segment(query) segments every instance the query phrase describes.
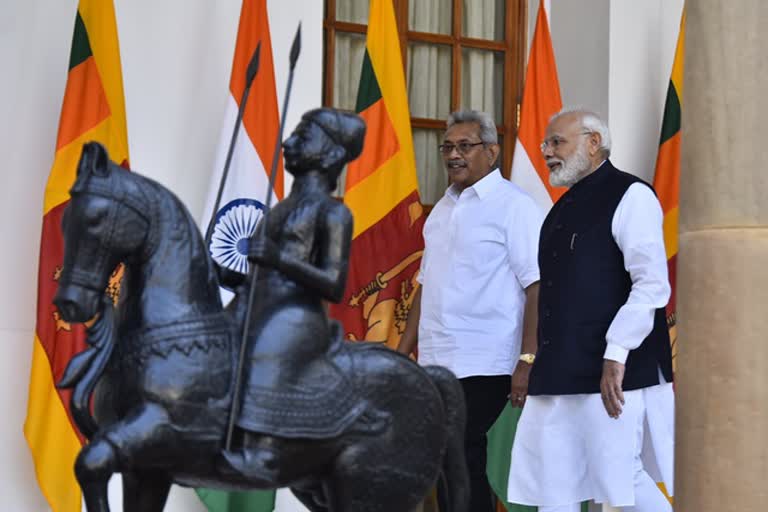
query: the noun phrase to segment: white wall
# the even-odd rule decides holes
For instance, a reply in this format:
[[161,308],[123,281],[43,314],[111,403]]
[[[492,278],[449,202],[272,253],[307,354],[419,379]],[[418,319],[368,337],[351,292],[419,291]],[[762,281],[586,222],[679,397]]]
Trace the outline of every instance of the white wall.
[[610,0],[580,0],[576,2],[561,1],[553,3],[551,21],[551,30],[562,100],[564,105],[579,105],[593,110],[604,116],[608,116],[609,60],[609,9]]
[[[582,0],[578,2],[554,0],[550,9],[550,23],[562,97],[564,105],[579,105],[593,109],[607,119],[613,138],[613,153],[611,158],[614,164],[647,180],[652,181],[660,134],[661,119],[676,43],[683,0]],[[532,33],[539,0],[529,0],[529,42]]]
[[[0,255],[3,288],[0,292],[0,371],[4,384],[0,388],[0,408],[5,414],[0,431],[3,463],[0,467],[0,493],[3,497],[3,510],[38,512],[49,510],[37,489],[30,456],[21,432],[25,415],[36,302],[36,278],[43,192],[52,161],[66,76],[77,0],[0,0],[0,62],[3,68],[0,84],[0,166],[3,184],[0,199],[0,236],[6,248]],[[201,216],[222,121],[240,9],[240,0],[115,0],[123,69],[132,168],[165,184],[180,196],[195,216]],[[321,105],[323,3],[317,0],[268,0],[279,102],[281,106],[287,77],[288,53],[297,22],[302,21],[303,49],[297,67],[286,129],[288,134],[303,111]],[[191,492],[174,489],[169,512],[205,510]]]
[[[0,61],[3,71],[0,86],[0,161],[3,183],[0,199],[0,237],[7,249],[0,254],[0,275],[4,285],[0,294],[0,375],[5,376],[0,391],[0,407],[5,416],[0,429],[1,454],[0,488],[5,510],[42,512],[48,509],[36,486],[31,461],[22,433],[26,404],[36,296],[36,278],[43,189],[51,165],[67,66],[77,0],[0,0]],[[115,0],[123,63],[131,162],[134,169],[163,183],[176,192],[198,218],[202,212],[226,95],[240,5],[239,0]],[[596,18],[561,0],[552,2],[553,35],[564,101],[598,108],[608,103],[607,115],[614,135],[614,163],[649,179],[655,162],[661,115],[673,53],[682,0],[631,0],[590,1],[600,12]],[[287,55],[297,21],[303,21],[303,42],[286,129],[288,133],[302,112],[321,104],[323,2],[319,0],[268,0],[280,106],[287,76]],[[204,510],[189,491],[175,489],[168,512]],[[533,18],[539,1],[530,0],[529,11]],[[293,505],[280,503],[279,510],[294,510]],[[599,23],[591,32],[589,23]]]
[[612,162],[618,167],[650,181],[653,177],[660,136],[661,120],[673,61],[683,4],[683,0],[644,0],[640,2],[628,0],[612,0],[610,6],[609,108],[608,117],[613,140]]

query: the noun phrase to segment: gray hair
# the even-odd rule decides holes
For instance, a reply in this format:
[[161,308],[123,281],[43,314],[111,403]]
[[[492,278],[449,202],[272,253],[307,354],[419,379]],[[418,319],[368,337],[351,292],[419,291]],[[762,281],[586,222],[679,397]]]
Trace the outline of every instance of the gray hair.
[[611,138],[609,128],[603,119],[595,112],[582,107],[577,106],[575,107],[565,107],[550,118],[550,124],[566,114],[576,114],[579,116],[581,123],[583,129],[590,132],[599,133],[601,140],[600,149],[607,159],[611,153]]
[[481,141],[487,144],[498,144],[498,135],[496,125],[491,115],[487,113],[474,110],[463,110],[461,111],[456,111],[450,114],[447,120],[447,129],[456,124],[471,123],[477,123],[480,128],[479,136]]

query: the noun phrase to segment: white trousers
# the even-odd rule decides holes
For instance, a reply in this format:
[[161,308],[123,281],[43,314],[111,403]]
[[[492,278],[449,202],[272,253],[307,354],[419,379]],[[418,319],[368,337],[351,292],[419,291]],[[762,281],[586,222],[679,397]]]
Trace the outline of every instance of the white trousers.
[[[672,506],[653,480],[644,469],[638,458],[638,465],[634,480],[635,505],[620,507],[617,509],[624,512],[672,512]],[[581,503],[572,503],[574,504],[555,506],[539,506],[538,512],[581,512]]]
[[625,393],[626,402],[619,420],[608,417],[599,394],[529,397],[522,414],[512,448],[507,502],[541,507],[579,503],[589,500],[618,507],[634,506],[638,501],[636,490],[645,478],[664,482],[669,492],[673,492],[672,471],[674,394],[670,383]]

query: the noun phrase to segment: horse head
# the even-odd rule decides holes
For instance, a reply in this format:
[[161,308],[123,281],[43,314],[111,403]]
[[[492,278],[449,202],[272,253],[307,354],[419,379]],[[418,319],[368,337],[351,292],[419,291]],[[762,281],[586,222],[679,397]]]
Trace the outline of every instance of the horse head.
[[93,317],[100,308],[103,296],[111,275],[118,263],[137,251],[146,239],[150,224],[149,202],[139,194],[133,193],[136,189],[128,184],[126,177],[131,174],[110,160],[104,147],[92,141],[84,145],[77,170],[77,178],[70,192],[71,200],[65,211],[62,222],[62,229],[65,241],[64,261],[54,302],[64,320],[70,322],[83,322]]

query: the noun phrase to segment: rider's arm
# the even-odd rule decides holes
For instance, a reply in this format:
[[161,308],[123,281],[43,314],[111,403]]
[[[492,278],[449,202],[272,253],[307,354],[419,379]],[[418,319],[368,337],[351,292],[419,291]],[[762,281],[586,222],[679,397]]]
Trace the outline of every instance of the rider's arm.
[[282,254],[279,255],[276,268],[302,286],[320,295],[326,300],[336,303],[340,302],[344,294],[347,276],[353,225],[351,213],[343,204],[334,201],[332,205],[325,213],[323,222],[316,228],[324,231],[316,237],[318,245],[312,262]]

